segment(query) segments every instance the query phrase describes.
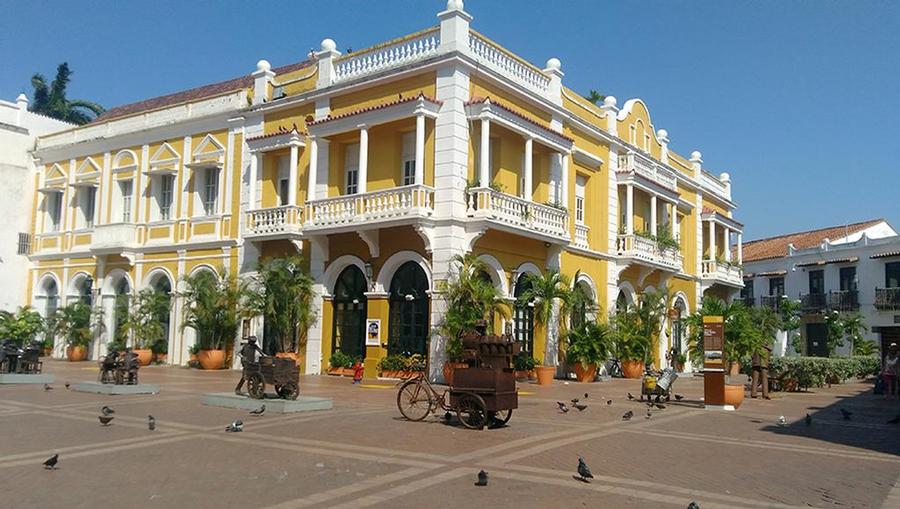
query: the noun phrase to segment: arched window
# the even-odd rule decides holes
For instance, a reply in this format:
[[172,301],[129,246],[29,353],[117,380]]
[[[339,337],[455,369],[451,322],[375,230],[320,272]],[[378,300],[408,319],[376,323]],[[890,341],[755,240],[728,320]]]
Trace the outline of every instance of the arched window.
[[626,295],[624,291],[620,290],[617,297],[616,302],[616,313],[622,313],[628,310],[628,300]]
[[[166,274],[161,273],[152,281],[151,286],[155,292],[162,293],[170,297],[169,308],[171,310],[171,304],[172,282]],[[168,339],[170,336],[170,313],[165,313],[160,320],[164,332],[162,337]]]
[[80,300],[89,306],[93,305],[93,279],[89,276],[83,276],[76,284],[77,295]]
[[390,354],[427,354],[428,316],[429,311],[428,280],[427,275],[419,264],[413,261],[409,261],[400,266],[391,280],[389,296],[390,309],[389,314],[389,334],[388,349]]
[[367,314],[367,300],[365,294],[367,288],[366,279],[362,271],[356,265],[349,265],[340,273],[333,290],[333,331],[332,353],[340,351],[352,357],[365,358],[365,322]]
[[513,295],[517,298],[514,308],[514,339],[520,343],[520,351],[526,353],[529,357],[533,357],[534,325],[534,305],[533,301],[524,302],[519,298],[532,287],[531,281],[526,274],[522,274],[518,277]]
[[[49,319],[55,315],[59,305],[59,288],[55,280],[51,277],[47,277],[42,287],[42,291],[45,302],[44,303],[44,317]],[[45,340],[52,344],[54,343],[54,336],[52,331],[48,329],[45,336]]]
[[115,285],[114,329],[112,336],[116,342],[122,343],[126,343],[127,337],[127,331],[123,326],[128,314],[131,299],[130,298],[131,289],[127,279],[123,275]]
[[672,334],[671,347],[674,352],[679,353],[684,353],[685,349],[684,340],[684,320],[686,313],[686,307],[684,302],[681,298],[677,298],[673,307],[675,311],[673,315],[671,326]]
[[570,321],[572,329],[578,329],[588,321],[590,313],[593,307],[593,293],[587,283],[581,281],[575,284],[573,291],[573,298]]

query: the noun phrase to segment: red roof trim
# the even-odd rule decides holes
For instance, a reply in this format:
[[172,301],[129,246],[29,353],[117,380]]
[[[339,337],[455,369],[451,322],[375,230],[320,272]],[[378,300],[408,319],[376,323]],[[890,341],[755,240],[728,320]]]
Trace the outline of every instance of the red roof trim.
[[568,141],[574,144],[574,139],[553,130],[537,121],[522,114],[501,103],[493,100],[489,97],[478,97],[476,96],[465,103],[465,106],[469,106],[482,103],[489,101],[491,106],[495,106],[532,124],[539,127],[544,130]]
[[329,115],[328,117],[310,122],[306,125],[319,125],[328,122],[361,114],[379,110],[406,103],[417,101],[422,99],[438,106],[442,105],[443,101],[438,100],[431,97],[427,96],[420,92],[418,95],[405,98],[401,96],[399,99],[373,106],[351,111],[334,116]]
[[246,139],[247,142],[254,141],[289,134],[295,133],[302,136],[306,136],[306,133],[301,132],[298,128],[296,124],[293,124],[292,129],[288,129],[281,125],[276,132],[252,137]]

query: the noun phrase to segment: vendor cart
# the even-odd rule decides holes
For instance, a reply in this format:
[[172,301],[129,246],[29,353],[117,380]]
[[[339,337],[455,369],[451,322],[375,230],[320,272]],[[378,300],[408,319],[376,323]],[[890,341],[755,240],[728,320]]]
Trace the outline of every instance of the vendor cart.
[[294,360],[289,358],[279,358],[266,356],[260,358],[258,362],[245,362],[243,368],[249,395],[255,399],[264,399],[266,384],[271,384],[280,398],[290,400],[296,400],[299,395],[299,371]]

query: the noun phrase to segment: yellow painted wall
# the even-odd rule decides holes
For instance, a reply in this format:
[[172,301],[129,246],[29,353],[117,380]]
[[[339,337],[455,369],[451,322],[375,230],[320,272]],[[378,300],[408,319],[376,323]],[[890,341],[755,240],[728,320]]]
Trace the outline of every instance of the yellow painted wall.
[[436,76],[434,72],[428,72],[400,80],[393,81],[331,98],[331,114],[335,116],[352,111],[379,105],[397,100],[400,96],[404,98],[417,96],[420,92],[429,97],[435,97],[436,81]]
[[552,116],[547,112],[531,104],[519,99],[514,95],[487,81],[474,76],[470,81],[470,96],[472,99],[479,98],[489,98],[494,102],[500,103],[501,105],[526,117],[548,127]]

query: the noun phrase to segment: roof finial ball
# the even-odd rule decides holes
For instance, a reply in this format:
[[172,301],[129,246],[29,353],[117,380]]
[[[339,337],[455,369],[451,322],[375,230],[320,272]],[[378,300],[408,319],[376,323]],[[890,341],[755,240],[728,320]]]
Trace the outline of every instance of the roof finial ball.
[[615,107],[617,103],[617,99],[614,96],[610,95],[605,97],[603,101],[605,107],[606,106],[611,107]]
[[555,58],[551,58],[546,61],[546,69],[551,70],[558,71],[561,67],[561,63],[559,59],[554,57]]
[[335,41],[329,38],[321,40],[321,51],[326,52],[334,51],[336,49],[336,45]]
[[657,132],[657,138],[661,140],[666,139],[667,141],[668,137],[668,133],[667,130],[663,129],[659,129]]
[[730,174],[726,172],[724,172],[719,175],[719,179],[722,183],[726,184],[730,183]]
[[260,72],[267,72],[271,70],[271,66],[269,62],[267,60],[263,59],[257,62],[257,71]]
[[691,156],[690,160],[693,161],[698,161],[696,162],[702,161],[702,155],[700,151],[695,150],[691,152]]
[[463,11],[464,9],[463,0],[448,0],[446,9],[449,11],[456,10]]

